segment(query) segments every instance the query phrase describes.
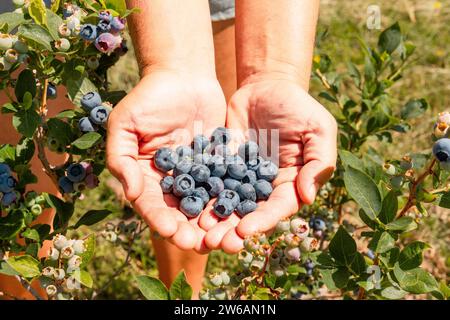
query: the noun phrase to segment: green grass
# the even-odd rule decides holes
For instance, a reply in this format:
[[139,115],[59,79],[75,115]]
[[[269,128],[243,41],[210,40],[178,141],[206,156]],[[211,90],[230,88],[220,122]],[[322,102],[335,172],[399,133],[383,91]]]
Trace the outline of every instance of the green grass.
[[[414,123],[413,130],[408,134],[395,136],[396,142],[394,146],[378,145],[379,150],[393,158],[398,158],[408,152],[418,152],[430,149],[430,131],[436,113],[450,108],[450,71],[448,67],[450,48],[450,2],[438,2],[442,5],[438,11],[436,1],[384,1],[380,3],[382,28],[386,28],[396,21],[400,22],[401,28],[407,32],[407,39],[415,44],[417,62],[405,72],[402,80],[392,88],[394,95],[393,104],[400,108],[408,99],[425,97],[432,106],[428,112]],[[367,7],[374,1],[361,0],[351,1],[328,0],[322,1],[319,28],[319,32],[328,29],[328,39],[320,44],[320,51],[326,53],[332,58],[337,70],[344,70],[347,61],[361,62],[361,58],[357,35],[374,43],[379,35],[380,30],[369,30],[365,27]],[[112,299],[135,299],[140,297],[132,275],[142,274],[157,275],[157,270],[147,231],[144,237],[134,244],[132,252],[133,259],[123,273],[102,293],[101,298]],[[424,241],[430,242],[433,247],[426,260],[426,267],[442,278],[448,275],[449,259],[448,239],[449,231],[448,213],[437,210],[431,210],[432,217],[426,218],[417,235]],[[97,245],[97,257],[90,267],[97,288],[104,285],[125,259],[126,251],[99,238]],[[104,183],[110,175],[104,174],[99,188],[88,193],[85,199],[77,205],[76,215],[80,215],[88,209],[109,208],[117,220],[124,215],[124,211],[116,197]],[[132,49],[110,72],[111,89],[129,91],[139,80],[137,66]],[[209,258],[207,272],[236,269],[236,258],[219,252],[213,252]],[[80,233],[100,232],[104,226],[100,224],[90,229],[82,229]],[[312,83],[311,92],[316,97],[322,88],[316,83]],[[414,7],[414,14],[407,11]]]

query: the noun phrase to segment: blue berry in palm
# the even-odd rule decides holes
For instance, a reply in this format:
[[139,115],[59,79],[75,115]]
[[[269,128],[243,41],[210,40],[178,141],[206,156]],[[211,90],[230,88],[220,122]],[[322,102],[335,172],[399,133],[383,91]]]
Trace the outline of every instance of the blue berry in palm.
[[8,193],[13,191],[17,183],[13,176],[7,173],[4,173],[0,175],[0,192],[4,193]]
[[174,178],[175,177],[169,176],[165,176],[160,182],[161,190],[162,188],[163,193],[171,193],[173,188]]
[[55,85],[51,83],[49,83],[47,87],[47,98],[51,99],[55,99],[57,96],[57,90]]
[[278,173],[278,169],[277,165],[270,161],[263,161],[259,166],[257,170],[257,175],[259,179],[263,179],[268,181],[270,182],[274,180]]
[[6,207],[9,206],[17,200],[17,196],[15,192],[11,192],[7,193],[4,193],[2,197],[1,198],[1,204]]
[[228,164],[227,172],[229,176],[235,179],[240,180],[244,178],[247,171],[247,165],[246,167],[245,163],[234,163],[229,165]]
[[448,138],[442,138],[438,140],[434,143],[433,149],[433,153],[437,160],[441,162],[445,162],[450,161],[450,139]]
[[238,188],[241,184],[242,183],[238,180],[231,178],[225,178],[224,181],[224,185],[225,189],[229,189],[232,190],[237,191]]
[[259,147],[257,143],[253,141],[248,141],[238,147],[238,155],[246,161],[248,161],[252,159],[257,159],[259,151]]
[[257,181],[254,186],[258,200],[267,200],[272,192],[273,190],[271,183],[265,180],[261,179]]
[[222,177],[226,174],[227,170],[227,167],[225,163],[225,160],[222,156],[218,155],[214,155],[209,159],[208,163],[208,167],[210,171],[211,176],[218,177]]
[[191,147],[194,151],[194,155],[195,154],[203,153],[207,148],[209,145],[209,140],[206,136],[199,134],[201,135],[198,135],[194,136]]
[[193,178],[189,175],[187,174],[181,174],[175,178],[173,185],[173,193],[178,197],[185,197],[191,195],[195,187],[195,182]]
[[231,154],[231,152],[227,145],[223,144],[221,144],[214,147],[211,153],[213,155],[219,155],[225,158],[229,155]]
[[236,209],[237,212],[240,217],[243,217],[248,214],[256,210],[257,206],[257,203],[251,200],[246,199],[246,200],[243,201],[239,203]]
[[315,218],[313,222],[312,228],[315,230],[324,230],[326,229],[326,225],[324,221],[320,218]]
[[204,187],[199,187],[193,190],[195,191],[192,192],[192,196],[198,197],[202,199],[204,205],[205,205],[209,202],[210,198],[209,194],[208,193]]
[[209,177],[207,181],[203,186],[208,192],[211,198],[212,197],[217,197],[224,189],[224,185],[222,180],[218,177]]
[[190,172],[193,165],[193,161],[187,158],[184,158],[176,164],[176,165],[173,172],[174,177],[175,177],[182,174],[187,174]]
[[235,207],[232,200],[227,198],[217,198],[217,199],[213,205],[213,210],[216,215],[220,218],[225,218],[231,215],[235,208]]
[[180,159],[187,158],[192,159],[193,157],[193,151],[191,147],[187,146],[178,146],[176,149],[176,153],[178,154],[179,158]]
[[100,96],[97,92],[89,92],[83,96],[80,102],[81,102],[81,105],[84,110],[89,112],[96,107],[101,105],[102,104],[102,100]]
[[91,110],[89,118],[92,122],[98,125],[102,125],[106,123],[108,119],[110,112],[111,111],[107,108],[103,106],[98,106]]
[[95,26],[91,24],[86,24],[82,26],[81,27],[79,35],[85,40],[90,41],[94,41],[97,37],[97,26]]
[[246,162],[247,168],[256,172],[260,165],[264,160],[262,157],[258,156],[257,158],[251,159]]
[[66,175],[69,180],[73,182],[79,182],[83,181],[86,176],[86,170],[82,164],[78,163],[72,163],[66,170]]
[[175,168],[175,167],[178,162],[178,157],[177,153],[170,149],[171,148],[164,147],[157,150],[154,157],[154,163],[156,168],[163,172],[167,172]]
[[84,133],[97,131],[98,130],[97,126],[90,121],[88,117],[84,117],[79,120],[78,125],[79,130]]
[[242,179],[242,183],[247,183],[252,184],[252,185],[256,183],[257,179],[257,175],[256,175],[255,171],[251,170],[247,170],[244,177]]
[[252,184],[246,183],[242,184],[237,188],[237,191],[242,201],[243,200],[249,200],[256,201],[257,197],[255,189]]
[[245,162],[240,156],[236,154],[237,155],[230,155],[226,156],[225,161],[226,165],[237,164],[245,164]]
[[230,199],[234,208],[238,207],[237,206],[240,202],[240,197],[238,193],[236,191],[224,189],[218,196],[219,199],[223,198]]
[[198,153],[194,155],[194,163],[198,164],[202,164],[207,165],[211,157],[211,155],[206,153]]
[[201,198],[193,196],[186,196],[181,200],[180,205],[180,209],[187,217],[192,218],[193,218],[199,215],[203,209],[204,206],[203,201]]
[[210,172],[209,168],[205,165],[201,164],[194,164],[190,172],[191,176],[193,177],[195,181],[199,183],[206,182],[210,176]]
[[67,178],[68,177],[62,176],[58,181],[58,185],[61,192],[62,193],[64,194],[71,193],[74,191],[74,185],[72,181]]
[[228,130],[229,129],[227,129],[223,127],[218,127],[220,128],[215,129],[212,134],[210,140],[213,145],[224,144],[228,144],[231,140],[231,136]]

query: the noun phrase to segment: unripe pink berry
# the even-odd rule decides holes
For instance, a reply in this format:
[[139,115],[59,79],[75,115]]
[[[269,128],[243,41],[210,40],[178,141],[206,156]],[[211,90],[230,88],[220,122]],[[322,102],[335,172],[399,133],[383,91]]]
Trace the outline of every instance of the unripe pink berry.
[[300,218],[296,218],[296,219],[291,220],[290,227],[290,231],[298,236],[298,237],[303,238],[307,236],[309,232],[309,228],[308,224],[305,220]]
[[317,239],[312,237],[307,237],[302,242],[301,241],[300,248],[305,251],[310,251],[314,250],[318,248],[319,243]]
[[301,256],[301,252],[299,247],[287,247],[284,251],[284,255],[290,260],[295,261],[299,261]]

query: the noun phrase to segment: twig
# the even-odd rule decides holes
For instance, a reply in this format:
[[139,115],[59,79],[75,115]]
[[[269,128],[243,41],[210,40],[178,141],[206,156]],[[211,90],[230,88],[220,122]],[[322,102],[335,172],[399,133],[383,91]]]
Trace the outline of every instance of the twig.
[[406,205],[405,205],[401,211],[398,216],[400,217],[404,216],[407,212],[414,204],[415,199],[418,185],[422,183],[428,175],[432,174],[433,172],[433,168],[436,163],[436,159],[433,159],[428,167],[416,180],[412,182],[412,184],[408,198]]
[[341,110],[345,109],[344,108],[337,95],[333,90],[330,83],[328,81],[325,76],[326,75],[323,75],[319,69],[316,69],[315,72],[318,76],[322,83],[325,87],[332,95]]
[[34,288],[32,288],[30,284],[20,277],[21,276],[16,275],[15,277],[26,290],[31,293],[36,300],[43,300],[43,298],[36,292]]

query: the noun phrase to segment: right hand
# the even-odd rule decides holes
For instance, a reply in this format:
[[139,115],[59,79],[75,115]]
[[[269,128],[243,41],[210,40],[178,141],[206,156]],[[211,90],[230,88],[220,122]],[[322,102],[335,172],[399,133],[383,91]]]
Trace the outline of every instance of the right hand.
[[204,242],[205,231],[198,226],[198,218],[188,220],[178,208],[179,200],[173,195],[163,194],[159,183],[164,174],[157,170],[153,163],[153,155],[160,148],[165,146],[170,147],[175,143],[173,133],[178,129],[186,129],[190,131],[190,137],[185,137],[185,145],[191,141],[194,121],[201,121],[206,135],[216,128],[225,124],[226,104],[223,94],[217,79],[211,77],[167,70],[156,70],[145,75],[137,86],[116,106],[110,115],[108,122],[107,155],[107,165],[111,172],[122,184],[127,198],[152,230],[182,249],[194,249],[200,252],[207,252]]

